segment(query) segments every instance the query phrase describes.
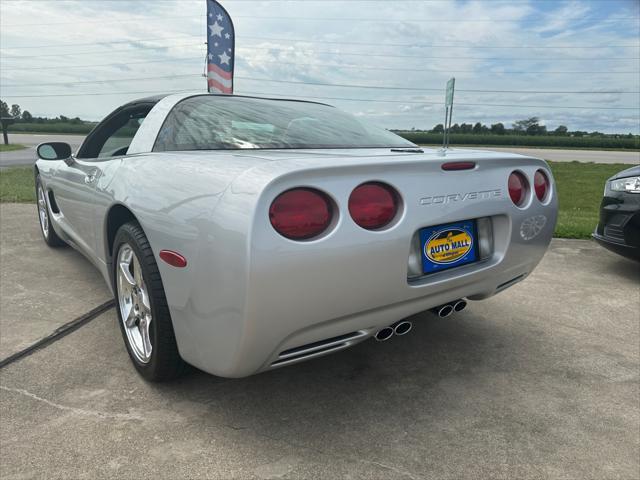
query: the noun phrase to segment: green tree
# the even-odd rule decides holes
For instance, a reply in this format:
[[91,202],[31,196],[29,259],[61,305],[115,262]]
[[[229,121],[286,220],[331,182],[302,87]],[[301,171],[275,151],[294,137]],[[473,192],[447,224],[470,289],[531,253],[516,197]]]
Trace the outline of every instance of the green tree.
[[4,117],[9,116],[9,108],[7,103],[1,100],[0,101],[0,116]]
[[529,126],[526,130],[527,135],[546,135],[547,131],[546,126],[540,125],[538,124],[534,124]]
[[513,130],[518,133],[524,133],[532,127],[535,129],[539,126],[539,117],[530,117],[530,118],[517,121],[513,123]]
[[433,128],[432,132],[435,133],[442,133],[444,132],[444,128],[443,124],[438,124]]
[[16,118],[20,118],[21,116],[21,109],[19,105],[17,104],[13,104],[11,107],[10,115]]
[[562,136],[566,136],[568,133],[568,129],[566,126],[562,125],[560,125],[554,130],[554,134],[557,135]]
[[491,133],[499,135],[504,135],[506,130],[505,131],[505,127],[503,123],[495,123],[497,124],[492,124],[490,129]]
[[31,115],[29,111],[26,110],[22,112],[22,120],[25,122],[30,122],[33,120],[33,116]]
[[482,133],[482,124],[479,122],[478,122],[473,126],[472,131],[474,134],[478,134]]
[[471,133],[473,128],[474,127],[470,124],[462,123],[460,126],[461,133]]

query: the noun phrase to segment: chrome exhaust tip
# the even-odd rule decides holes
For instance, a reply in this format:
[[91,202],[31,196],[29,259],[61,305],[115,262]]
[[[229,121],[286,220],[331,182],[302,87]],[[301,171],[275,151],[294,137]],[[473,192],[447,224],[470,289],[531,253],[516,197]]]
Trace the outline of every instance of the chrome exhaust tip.
[[467,305],[467,303],[465,300],[461,299],[454,303],[453,307],[455,312],[459,312],[465,309]]
[[401,321],[394,324],[393,329],[395,334],[399,336],[405,335],[405,334],[409,333],[412,329],[412,322],[406,321]]
[[394,329],[391,327],[384,327],[375,334],[374,337],[377,341],[382,342],[387,340],[391,338],[394,334]]
[[450,304],[446,304],[439,307],[437,307],[437,313],[439,317],[444,318],[450,316],[454,311],[454,307]]

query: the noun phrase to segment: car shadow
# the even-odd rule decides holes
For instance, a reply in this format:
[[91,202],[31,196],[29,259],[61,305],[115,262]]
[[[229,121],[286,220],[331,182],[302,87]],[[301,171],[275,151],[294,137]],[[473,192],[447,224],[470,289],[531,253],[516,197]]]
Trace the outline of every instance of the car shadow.
[[603,267],[606,271],[606,273],[619,276],[626,281],[632,281],[640,284],[640,262],[620,256],[611,254],[612,256],[610,262],[606,262]]
[[456,412],[468,409],[468,397],[486,396],[495,388],[490,379],[519,366],[517,343],[510,341],[510,334],[498,323],[467,311],[447,319],[440,319],[428,313],[413,316],[414,330],[407,335],[381,343],[370,340],[336,354],[241,379],[222,379],[197,371],[177,382],[154,386],[169,402],[186,400],[200,405],[207,412],[199,417],[201,421],[226,426],[232,430],[251,430],[254,434],[320,449],[332,448],[330,439],[338,435],[341,445],[360,443],[359,432],[370,439],[372,430],[383,429],[385,435],[402,436],[417,422],[440,422]]

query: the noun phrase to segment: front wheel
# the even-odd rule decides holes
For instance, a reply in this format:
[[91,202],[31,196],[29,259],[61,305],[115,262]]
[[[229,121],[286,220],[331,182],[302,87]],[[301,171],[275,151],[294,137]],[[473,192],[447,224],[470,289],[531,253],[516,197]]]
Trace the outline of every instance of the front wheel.
[[138,224],[132,222],[124,225],[117,231],[114,243],[114,290],[116,297],[119,323],[129,355],[135,367],[144,378],[151,381],[164,381],[178,377],[186,372],[187,365],[179,355],[171,318],[158,268],[152,250],[144,233]]
[[50,219],[50,209],[48,203],[47,194],[42,184],[40,175],[36,175],[36,191],[37,203],[39,222],[44,240],[47,245],[51,247],[59,247],[67,245],[57,234],[53,228]]

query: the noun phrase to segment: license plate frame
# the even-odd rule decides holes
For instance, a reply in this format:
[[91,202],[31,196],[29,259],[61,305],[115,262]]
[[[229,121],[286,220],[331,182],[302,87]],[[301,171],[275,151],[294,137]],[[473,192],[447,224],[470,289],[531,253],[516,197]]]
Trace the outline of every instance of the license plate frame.
[[422,228],[419,232],[423,273],[427,275],[474,263],[479,260],[477,227],[475,219],[467,220],[436,225]]

